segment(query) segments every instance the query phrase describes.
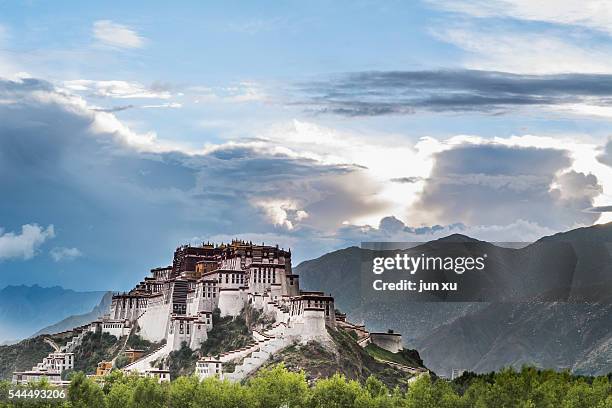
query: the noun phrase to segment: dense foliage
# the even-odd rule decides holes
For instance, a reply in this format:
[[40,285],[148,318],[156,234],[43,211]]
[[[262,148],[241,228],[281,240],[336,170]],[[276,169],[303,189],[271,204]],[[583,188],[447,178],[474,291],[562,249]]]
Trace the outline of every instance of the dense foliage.
[[201,344],[200,354],[204,356],[209,355],[213,356],[228,351],[238,349],[244,347],[253,341],[246,319],[246,313],[244,309],[239,316],[235,317],[228,316],[220,317],[220,311],[217,307],[212,313],[213,327],[207,334],[207,340]]
[[95,373],[98,362],[103,361],[110,361],[117,353],[120,342],[116,337],[107,333],[97,332],[96,333],[89,332],[84,337],[80,346],[75,349],[75,370],[91,374]]
[[196,363],[198,359],[197,353],[187,346],[185,342],[183,342],[180,349],[175,351],[171,352],[167,359],[167,363],[171,378],[176,378],[180,376],[190,375],[194,373]]
[[132,332],[126,342],[126,349],[138,349],[146,351],[151,351],[160,346],[162,343],[154,343],[144,339],[139,335]]
[[310,387],[303,373],[291,373],[282,364],[273,368],[264,370],[244,384],[233,383],[212,378],[200,382],[196,377],[181,377],[171,383],[158,384],[154,379],[125,376],[117,371],[110,374],[102,387],[80,373],[73,376],[66,401],[52,402],[48,401],[8,403],[6,397],[10,384],[5,382],[0,384],[0,407],[58,407],[155,408],[170,407],[191,408],[202,407],[211,408],[250,407],[273,408],[334,408],[365,407],[448,408],[488,407],[505,408],[526,407],[540,408],[612,408],[612,386],[608,377],[577,377],[569,374],[525,368],[521,371],[505,370],[487,375],[466,375],[458,381],[433,380],[427,375],[423,375],[412,383],[405,393],[398,388],[391,390],[373,376],[363,384],[338,374],[326,379],[319,379]]
[[423,367],[423,362],[419,355],[415,350],[403,349],[397,353],[393,353],[374,344],[375,343],[370,343],[365,348],[366,352],[373,357],[380,360],[389,361],[404,365],[411,367]]

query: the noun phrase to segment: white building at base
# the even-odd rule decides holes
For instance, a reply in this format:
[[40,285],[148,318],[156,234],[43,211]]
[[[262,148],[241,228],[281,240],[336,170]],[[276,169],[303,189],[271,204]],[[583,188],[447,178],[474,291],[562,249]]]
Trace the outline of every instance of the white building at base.
[[61,374],[66,370],[74,369],[74,353],[71,351],[73,346],[79,342],[75,340],[81,333],[77,337],[73,338],[68,344],[62,347],[58,346],[54,341],[47,337],[43,341],[53,347],[54,351],[50,353],[39,363],[30,370],[26,371],[18,371],[13,373],[12,379],[12,383],[17,384],[26,384],[30,382],[35,382],[45,378],[52,384],[57,385],[61,385],[67,382],[61,380]]

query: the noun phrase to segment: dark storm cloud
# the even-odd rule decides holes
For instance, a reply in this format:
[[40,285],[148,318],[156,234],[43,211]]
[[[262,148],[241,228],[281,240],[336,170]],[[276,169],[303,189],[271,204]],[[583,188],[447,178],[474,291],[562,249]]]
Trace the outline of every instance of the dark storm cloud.
[[524,106],[555,105],[581,102],[588,98],[590,104],[609,105],[612,101],[612,75],[598,74],[524,75],[490,71],[470,70],[441,70],[437,71],[378,71],[349,73],[333,76],[327,79],[299,84],[295,103],[315,112],[337,114],[347,116],[376,116],[390,114],[410,114],[420,110],[439,111],[475,111],[491,113],[498,113],[508,109]]
[[107,113],[119,112],[131,109],[135,107],[135,106],[131,104],[129,105],[118,106],[103,108],[92,108],[91,110],[99,112],[109,112]]
[[424,179],[422,177],[410,176],[407,177],[402,177],[394,178],[390,179],[391,182],[407,184],[415,183],[423,180]]
[[599,215],[587,213],[583,210],[593,206],[593,199],[603,191],[594,175],[567,170],[571,164],[567,151],[554,149],[511,147],[496,145],[479,145],[465,144],[437,154],[431,176],[426,181],[423,192],[415,207],[419,211],[435,216],[436,221],[444,223],[461,222],[470,225],[497,225],[521,220],[558,230],[570,228],[578,224],[592,224]]
[[[208,153],[186,153],[178,150],[165,152],[134,147],[122,130],[106,129],[103,122],[114,119],[108,113],[94,112],[73,96],[59,92],[44,81],[26,80],[20,82],[0,81],[0,171],[0,189],[6,199],[0,200],[0,228],[17,232],[23,224],[55,225],[54,246],[77,249],[86,255],[62,266],[62,273],[58,274],[46,247],[27,263],[27,274],[22,273],[24,266],[14,261],[0,264],[0,287],[12,283],[65,284],[73,287],[80,284],[92,288],[119,289],[128,287],[149,268],[167,263],[175,246],[195,236],[205,237],[220,234],[264,234],[278,231],[252,202],[256,200],[280,197],[298,198],[316,195],[322,179],[349,175],[356,169],[350,165],[322,165],[312,160],[272,153],[249,145],[220,145]],[[344,191],[331,185],[327,194],[334,196],[335,190]],[[81,278],[87,270],[87,283]],[[326,196],[321,196],[318,201],[326,202]]]
[[612,212],[612,205],[607,205],[609,206],[598,206],[592,207],[585,209],[585,212],[600,213],[608,212]]

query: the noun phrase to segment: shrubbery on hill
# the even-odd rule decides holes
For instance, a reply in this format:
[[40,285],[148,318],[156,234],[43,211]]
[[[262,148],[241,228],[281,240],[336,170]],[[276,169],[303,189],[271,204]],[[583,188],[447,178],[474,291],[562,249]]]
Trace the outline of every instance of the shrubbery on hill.
[[[568,374],[526,368],[518,372],[509,369],[486,375],[476,375],[468,374],[453,382],[422,376],[411,384],[405,393],[398,388],[390,389],[373,376],[361,383],[337,374],[327,379],[319,379],[309,386],[303,373],[291,373],[282,364],[272,368],[263,370],[243,384],[224,381],[213,378],[200,381],[195,377],[180,377],[171,383],[158,384],[154,379],[123,375],[119,372],[113,372],[107,378],[106,384],[101,387],[81,374],[76,374],[72,379],[69,389],[67,402],[47,402],[40,404],[35,403],[27,406],[133,408],[139,407],[224,408],[260,407],[265,408],[289,407],[294,408],[360,407],[367,408],[456,408],[489,407],[511,408],[520,407],[607,408],[612,407],[612,386],[608,377],[581,377]],[[10,383],[0,383],[0,401],[5,401]],[[10,404],[0,402],[0,407],[10,407]]]
[[219,309],[215,309],[212,314],[213,326],[211,330],[207,333],[207,340],[201,344],[200,352],[202,356],[210,355],[214,356],[221,353],[237,349],[244,347],[253,341],[252,335],[246,320],[246,312],[244,309],[239,316],[235,317],[227,316],[221,318]]
[[75,371],[82,371],[87,374],[91,374],[95,373],[98,362],[103,361],[110,361],[114,356],[118,350],[120,343],[116,337],[106,333],[98,332],[94,333],[90,332],[85,335],[81,344],[75,349]]
[[37,364],[53,350],[51,346],[44,342],[44,338],[49,337],[59,345],[64,345],[72,336],[71,332],[66,334],[50,335],[43,335],[28,339],[12,345],[0,346],[0,378],[11,378],[13,371],[20,371],[29,370]]

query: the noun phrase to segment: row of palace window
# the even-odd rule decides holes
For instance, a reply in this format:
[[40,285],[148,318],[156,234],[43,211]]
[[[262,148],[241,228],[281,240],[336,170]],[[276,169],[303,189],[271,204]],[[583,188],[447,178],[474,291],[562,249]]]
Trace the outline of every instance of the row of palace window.
[[124,309],[125,307],[126,309],[126,302],[129,309],[134,307],[139,308],[146,307],[147,305],[147,299],[142,298],[138,298],[134,299],[131,298],[127,299],[123,299],[122,304]]
[[[216,296],[216,285],[203,284],[202,289],[202,296],[206,298],[215,298]],[[199,298],[199,287],[197,287],[195,296]]]
[[228,273],[223,275],[225,275],[225,284],[230,283],[230,279],[231,279],[231,283],[234,284],[238,283],[240,284],[244,284],[244,275],[242,274],[230,274]]
[[216,297],[216,287],[206,286],[204,288],[204,297],[211,298],[211,297],[214,298]]
[[254,271],[254,283],[275,283],[276,281],[276,273],[275,269],[265,267],[267,268],[259,268]]
[[314,300],[311,304],[311,300],[305,301],[303,300],[298,302],[293,302],[291,306],[291,315],[302,314],[304,307],[311,307],[311,306],[319,308],[325,308],[325,315],[328,316],[330,315],[330,301],[324,301]]

